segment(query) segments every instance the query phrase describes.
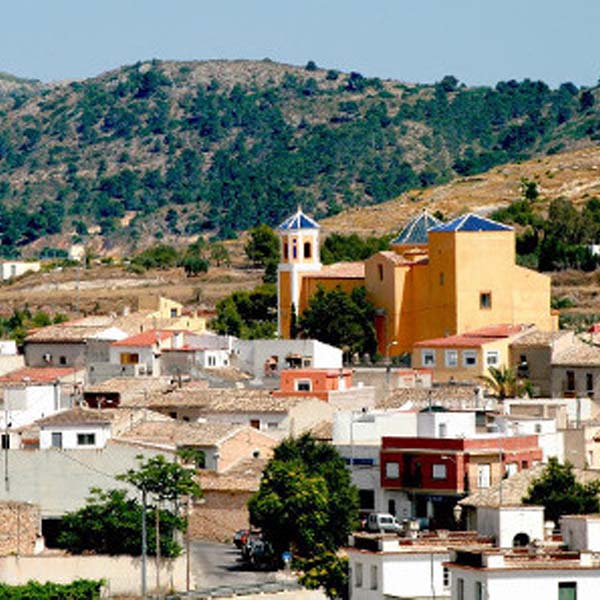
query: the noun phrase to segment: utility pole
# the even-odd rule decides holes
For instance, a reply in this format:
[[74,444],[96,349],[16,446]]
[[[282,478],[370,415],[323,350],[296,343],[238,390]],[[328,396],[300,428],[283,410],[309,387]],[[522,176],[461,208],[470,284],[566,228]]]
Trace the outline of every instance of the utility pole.
[[143,487],[142,492],[142,530],[141,553],[141,588],[142,600],[146,600],[147,596],[146,579],[147,542],[147,525],[146,521],[147,501],[146,491]]

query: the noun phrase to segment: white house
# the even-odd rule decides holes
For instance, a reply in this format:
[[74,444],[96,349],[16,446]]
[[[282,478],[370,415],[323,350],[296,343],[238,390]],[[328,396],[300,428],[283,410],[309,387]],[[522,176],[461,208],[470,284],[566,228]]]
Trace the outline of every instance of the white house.
[[459,438],[457,437],[471,438],[476,437],[476,421],[475,412],[471,411],[451,411],[435,409],[425,409],[418,413],[417,426],[417,436],[427,438]]
[[35,262],[23,261],[2,261],[0,264],[0,276],[3,281],[20,276],[28,272],[38,272],[41,268],[40,262],[34,261]]
[[52,448],[63,450],[100,449],[105,447],[107,442],[111,437],[112,416],[105,411],[101,411],[78,408],[59,412],[36,422],[40,429],[39,438],[40,450]]
[[109,358],[111,364],[122,365],[143,365],[146,375],[159,376],[161,372],[160,365],[162,350],[181,347],[183,343],[183,335],[174,331],[166,330],[149,330],[139,334],[115,341],[110,345]]
[[534,548],[527,554],[499,550],[465,549],[453,549],[447,566],[451,574],[451,600],[504,600],[511,599],[552,600],[597,600],[600,583],[600,561],[589,552],[578,553],[555,551],[546,551]]
[[589,515],[566,515],[560,518],[560,527],[564,542],[568,545],[569,549],[573,550],[582,551],[600,552],[600,515],[593,514]]
[[[546,534],[543,506],[498,506],[494,507],[477,507],[477,531],[482,535],[491,537],[499,548],[523,547],[535,540],[545,540]],[[550,533],[554,525],[550,524]]]
[[294,339],[264,340],[235,340],[233,349],[238,367],[254,375],[257,380],[261,381],[265,378],[277,377],[282,369],[294,367],[325,369],[342,369],[342,350],[316,340]]
[[490,546],[490,542],[473,532],[455,532],[433,533],[426,537],[421,537],[415,531],[413,538],[401,538],[393,534],[356,534],[350,537],[350,546],[346,549],[349,560],[350,572],[350,599],[355,600],[382,600],[386,598],[409,599],[418,598],[423,600],[449,598],[451,586],[450,573],[445,564],[449,558],[449,546],[466,547],[474,544]]

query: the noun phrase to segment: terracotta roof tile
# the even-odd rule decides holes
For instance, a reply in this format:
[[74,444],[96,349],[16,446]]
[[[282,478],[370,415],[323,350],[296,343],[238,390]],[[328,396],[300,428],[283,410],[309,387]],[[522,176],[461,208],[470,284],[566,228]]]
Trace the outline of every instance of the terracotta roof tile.
[[419,341],[414,346],[419,348],[428,347],[480,347],[486,344],[503,339],[521,334],[528,330],[528,326],[522,325],[499,324],[490,326],[456,335]]
[[376,404],[376,408],[385,409],[397,409],[410,404],[416,409],[426,408],[431,403],[436,406],[443,406],[450,409],[488,408],[496,402],[492,399],[479,397],[480,385],[454,385],[448,384],[425,388],[407,388],[397,389]]
[[112,343],[112,346],[119,347],[135,347],[152,346],[158,342],[171,338],[175,332],[166,330],[149,330]]
[[42,427],[48,426],[67,425],[94,424],[110,424],[114,417],[113,413],[103,410],[96,410],[80,408],[75,408],[62,411],[36,421],[36,424]]
[[11,372],[0,377],[0,383],[20,383],[24,382],[39,383],[51,383],[62,378],[72,376],[76,373],[76,369],[71,367],[25,367]]
[[302,277],[319,279],[326,278],[355,278],[357,279],[365,277],[365,271],[364,262],[339,262],[329,265],[323,266],[321,270],[317,272],[304,275]]
[[553,358],[552,365],[578,366],[600,366],[600,348],[577,340],[573,345],[558,353]]

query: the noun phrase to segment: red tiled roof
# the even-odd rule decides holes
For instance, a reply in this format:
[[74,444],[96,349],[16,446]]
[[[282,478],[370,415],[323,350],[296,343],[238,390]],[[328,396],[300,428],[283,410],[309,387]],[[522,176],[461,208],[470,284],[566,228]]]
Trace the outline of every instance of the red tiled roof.
[[36,383],[49,383],[75,373],[76,369],[71,367],[24,367],[0,377],[0,383],[19,383],[25,381],[30,381]]
[[317,272],[304,275],[304,277],[307,277],[319,279],[324,278],[365,278],[365,271],[364,262],[340,262],[329,265],[323,266],[321,270]]
[[475,347],[480,347],[488,343],[514,336],[527,330],[527,326],[519,325],[499,324],[501,325],[493,325],[482,328],[461,334],[438,338],[420,341],[414,344],[415,347],[464,347],[468,348]]
[[150,330],[112,343],[112,346],[126,346],[133,347],[152,346],[159,341],[171,338],[175,333],[174,331],[162,330]]

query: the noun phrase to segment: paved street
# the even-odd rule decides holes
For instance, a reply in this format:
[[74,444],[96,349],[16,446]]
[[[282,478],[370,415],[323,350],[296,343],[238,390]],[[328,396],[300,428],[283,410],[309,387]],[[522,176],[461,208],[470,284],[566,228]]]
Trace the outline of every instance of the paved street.
[[276,581],[276,572],[269,572],[255,571],[247,567],[239,560],[240,554],[233,544],[193,541],[191,547],[192,571],[196,584],[196,588],[208,588],[226,586],[235,586],[249,584],[259,584]]

